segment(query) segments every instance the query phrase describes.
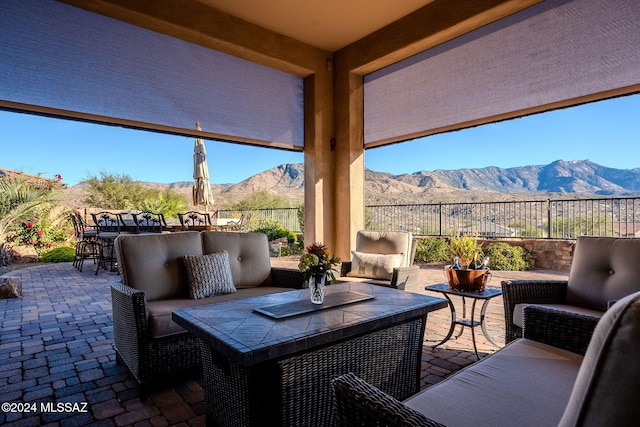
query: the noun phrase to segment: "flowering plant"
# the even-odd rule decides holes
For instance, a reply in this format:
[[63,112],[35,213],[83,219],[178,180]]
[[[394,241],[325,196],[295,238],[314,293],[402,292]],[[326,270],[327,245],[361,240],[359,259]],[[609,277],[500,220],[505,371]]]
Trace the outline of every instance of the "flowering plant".
[[326,246],[321,243],[314,243],[306,248],[307,252],[301,256],[298,267],[304,274],[305,281],[307,280],[312,276],[321,275],[325,275],[329,276],[332,282],[336,281],[333,271],[333,267],[337,265],[342,261],[337,257],[331,254]]

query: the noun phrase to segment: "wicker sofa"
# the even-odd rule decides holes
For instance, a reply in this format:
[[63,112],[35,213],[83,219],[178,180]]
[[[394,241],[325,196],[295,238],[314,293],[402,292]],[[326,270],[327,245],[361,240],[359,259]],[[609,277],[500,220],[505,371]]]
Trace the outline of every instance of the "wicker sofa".
[[[409,426],[502,427],[580,426],[587,427],[640,426],[640,413],[635,406],[640,389],[640,291],[624,298],[607,311],[598,323],[585,356],[580,355],[528,338],[529,320],[544,313],[537,307],[525,307],[524,338],[515,340],[494,354],[460,371],[443,381],[401,402],[394,399],[352,374],[341,376],[333,381],[335,412],[338,426],[368,425],[385,426]],[[537,336],[544,337],[544,330]]]
[[417,241],[410,232],[396,231],[381,232],[360,230],[356,235],[356,248],[352,252],[352,260],[342,262],[341,267],[339,282],[364,282],[403,290],[420,284],[418,273],[420,266],[413,265]]
[[[172,311],[189,307],[285,291],[304,286],[302,273],[293,269],[271,268],[267,236],[261,233],[214,232],[186,231],[166,234],[122,235],[115,239],[115,249],[121,280],[111,284],[114,332],[114,341],[118,360],[124,364],[141,386],[145,385],[165,375],[200,364],[200,354],[196,339],[172,320]],[[194,299],[189,297],[187,273],[184,262],[185,255],[198,256],[215,253],[226,250],[229,260],[228,266],[237,292]]]
[[546,315],[540,319],[548,328],[556,331],[549,336],[556,338],[551,344],[582,354],[585,352],[596,324],[610,305],[624,296],[640,291],[640,238],[623,238],[583,236],[577,239],[568,281],[558,281],[511,280],[502,282],[503,297],[505,316],[505,341],[508,343],[522,336],[523,316],[524,307],[535,305],[543,309]]

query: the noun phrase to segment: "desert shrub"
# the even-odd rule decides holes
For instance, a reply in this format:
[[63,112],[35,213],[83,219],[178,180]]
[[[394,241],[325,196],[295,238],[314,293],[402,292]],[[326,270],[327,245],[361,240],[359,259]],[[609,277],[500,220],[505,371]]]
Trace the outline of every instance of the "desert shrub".
[[141,211],[163,214],[167,218],[177,218],[179,213],[187,211],[188,205],[187,200],[181,195],[171,189],[166,189],[148,197],[147,199],[143,200],[137,209]]
[[295,243],[297,239],[296,234],[290,230],[286,229],[281,226],[279,221],[274,219],[261,219],[256,221],[251,224],[250,231],[257,232],[261,232],[267,235],[268,240],[270,241],[281,238],[286,237],[289,243]]
[[11,240],[15,245],[31,245],[40,253],[49,248],[56,246],[72,244],[74,237],[73,226],[71,222],[68,210],[57,211],[48,206],[34,213],[34,219],[26,221],[11,228],[13,232]]
[[304,233],[304,205],[299,205],[297,208],[297,217],[299,228],[302,233]]
[[449,252],[447,243],[444,239],[437,237],[426,237],[418,240],[416,248],[415,262],[436,262],[447,261]]
[[87,185],[84,202],[90,206],[95,206],[104,209],[137,209],[147,199],[153,198],[155,192],[150,188],[145,186],[141,183],[133,180],[130,175],[124,174],[110,173],[102,171],[99,177],[91,175],[82,182]]
[[87,205],[107,209],[131,209],[159,213],[168,218],[176,218],[178,212],[183,212],[187,210],[188,202],[183,196],[171,189],[162,189],[149,187],[140,182],[133,180],[128,174],[107,173],[109,172],[100,172],[100,177],[90,176],[82,182],[87,186],[84,201]]
[[49,263],[62,262],[69,262],[74,260],[75,250],[73,247],[65,246],[61,246],[53,248],[43,251],[40,255],[40,261]]
[[518,271],[527,270],[532,268],[532,260],[530,252],[523,247],[510,245],[504,242],[498,242],[496,243],[492,243],[484,247],[483,251],[485,255],[490,257],[489,268],[495,270],[499,270]]
[[280,249],[279,256],[283,256],[298,255],[303,253],[304,251],[304,247],[298,243],[294,243],[296,244],[290,244],[281,248]]
[[34,182],[29,181],[21,177],[13,178],[5,178],[0,179],[0,243],[3,243],[4,251],[8,250],[8,244],[19,238],[16,234],[24,222],[36,220],[43,217],[51,211],[54,203],[53,193],[51,188],[41,186]]

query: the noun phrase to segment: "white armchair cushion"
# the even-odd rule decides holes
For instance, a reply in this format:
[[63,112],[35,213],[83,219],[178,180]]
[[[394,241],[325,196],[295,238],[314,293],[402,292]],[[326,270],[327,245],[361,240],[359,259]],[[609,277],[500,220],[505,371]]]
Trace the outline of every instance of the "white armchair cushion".
[[390,280],[394,269],[399,267],[403,264],[404,257],[404,253],[392,254],[380,254],[364,253],[357,251],[352,251],[352,263],[351,270],[346,276]]
[[412,255],[412,248],[413,238],[411,233],[402,231],[384,231],[386,232],[360,230],[357,234],[355,250],[362,253],[379,254],[396,254],[403,253],[403,259],[400,267],[410,266],[413,262]]

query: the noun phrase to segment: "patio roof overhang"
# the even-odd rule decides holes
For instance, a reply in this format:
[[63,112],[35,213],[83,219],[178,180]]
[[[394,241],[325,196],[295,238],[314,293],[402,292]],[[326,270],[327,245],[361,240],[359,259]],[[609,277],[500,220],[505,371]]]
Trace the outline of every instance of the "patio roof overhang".
[[[265,2],[217,0],[154,0],[60,0],[66,3],[124,22],[295,76],[302,79],[302,145],[232,133],[198,132],[159,123],[100,116],[82,111],[66,111],[37,104],[22,104],[0,98],[0,107],[184,134],[305,151],[305,240],[327,242],[341,257],[348,257],[357,231],[364,226],[364,143],[371,147],[550,109],[640,91],[638,49],[628,50],[629,43],[638,43],[638,6],[631,0],[596,1],[486,0],[462,1],[439,0],[371,1],[364,8],[361,1],[324,1],[311,4],[289,0]],[[380,86],[370,85],[365,98],[366,79],[383,82],[390,64],[407,70],[415,57],[430,71],[418,70],[417,74],[432,73],[435,80],[450,73],[449,69],[433,74],[428,66],[441,66],[417,55],[436,47],[469,55],[450,43],[462,40],[468,48],[481,37],[461,38],[484,28],[497,42],[500,50],[511,54],[502,64],[524,59],[512,55],[523,50],[501,35],[503,18],[512,17],[509,26],[517,31],[527,28],[533,35],[553,29],[558,31],[575,17],[564,15],[601,3],[603,13],[589,24],[597,25],[602,17],[603,31],[609,37],[625,36],[618,53],[612,55],[610,45],[598,42],[593,52],[607,53],[605,60],[594,65],[575,56],[566,59],[566,66],[577,64],[602,71],[593,75],[582,73],[574,83],[581,86],[612,74],[606,64],[623,71],[607,84],[588,84],[584,94],[569,90],[555,98],[535,99],[532,104],[522,105],[503,104],[502,109],[484,111],[487,93],[502,93],[504,87],[489,87],[487,92],[477,83],[462,87],[475,93],[457,93],[450,112],[438,104],[434,111],[446,111],[442,116],[455,118],[415,128],[411,109],[416,110],[419,104],[408,104],[402,109],[403,98],[391,99],[388,91],[397,92],[398,80]],[[399,119],[390,112],[410,117],[395,134],[369,137],[365,130],[365,100],[374,114],[367,117],[367,127],[387,111],[395,122]],[[559,92],[557,88],[534,84],[527,74],[528,64],[520,63],[515,78],[507,83],[524,93]],[[457,86],[445,83],[433,94],[416,86],[420,97],[439,102],[450,97],[448,92]],[[523,54],[544,59],[553,49],[541,50],[536,46]],[[495,61],[481,62],[487,51],[472,59],[475,68],[491,66]],[[466,66],[464,57],[444,61],[455,69]],[[466,115],[467,110],[483,110],[480,116]],[[519,15],[520,11],[533,10],[537,5],[541,8],[530,14]],[[621,9],[622,17],[608,12]],[[384,120],[376,126],[386,128]],[[572,33],[557,37],[571,38]],[[516,92],[506,97],[518,97]],[[491,86],[501,82],[484,83]]]

